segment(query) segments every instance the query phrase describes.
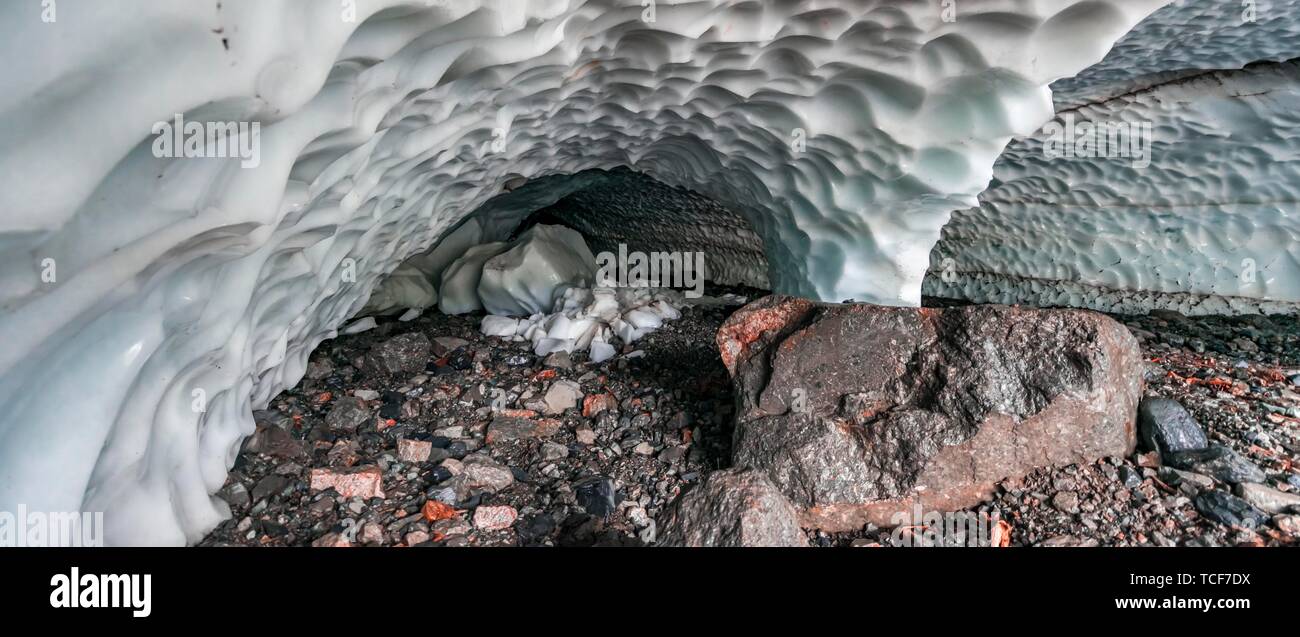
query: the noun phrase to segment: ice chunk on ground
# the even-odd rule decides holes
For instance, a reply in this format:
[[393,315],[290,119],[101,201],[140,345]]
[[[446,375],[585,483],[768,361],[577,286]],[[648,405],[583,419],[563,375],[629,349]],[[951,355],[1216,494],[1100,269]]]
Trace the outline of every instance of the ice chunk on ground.
[[596,265],[595,258],[578,232],[562,226],[537,225],[525,232],[513,247],[485,262],[478,286],[478,295],[484,308],[491,314],[519,316],[551,311],[566,288],[590,286],[595,279]]
[[349,324],[339,331],[341,334],[348,335],[355,334],[367,331],[376,327],[378,322],[372,317],[365,317]]
[[492,315],[488,315],[483,318],[480,329],[483,334],[488,336],[509,337],[513,337],[517,334],[520,320],[516,318]]
[[454,261],[443,273],[441,281],[441,298],[438,309],[447,314],[462,314],[479,310],[483,307],[479,299],[478,289],[484,264],[507,248],[507,244],[503,242],[493,242],[469,248],[464,255]]
[[591,346],[589,357],[592,362],[596,363],[600,363],[614,357],[616,353],[615,347],[605,342],[593,342]]
[[482,333],[515,341],[530,341],[536,354],[542,356],[558,351],[573,352],[590,350],[590,361],[601,362],[613,357],[617,350],[610,342],[615,336],[624,343],[630,343],[661,327],[663,322],[680,318],[679,308],[687,305],[681,294],[668,289],[569,288],[561,292],[554,305],[555,311],[549,314],[536,314],[524,319],[493,315],[485,316],[480,327]]

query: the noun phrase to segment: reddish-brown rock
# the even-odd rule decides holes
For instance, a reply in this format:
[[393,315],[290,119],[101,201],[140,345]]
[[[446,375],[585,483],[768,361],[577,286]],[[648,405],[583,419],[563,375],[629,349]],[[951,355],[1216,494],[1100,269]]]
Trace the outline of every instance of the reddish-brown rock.
[[408,463],[421,463],[427,461],[431,454],[432,450],[432,443],[428,441],[424,441],[402,438],[398,440],[397,452],[398,451],[398,460]]
[[1084,311],[975,306],[940,309],[818,304],[779,296],[763,298],[737,312],[718,333],[719,346],[737,389],[739,408],[733,446],[733,465],[761,469],[800,512],[803,525],[832,531],[856,529],[869,522],[886,527],[895,513],[909,511],[915,502],[927,510],[948,511],[968,507],[990,496],[998,480],[1021,476],[1040,466],[1087,462],[1106,456],[1125,456],[1134,450],[1136,407],[1141,394],[1142,360],[1137,343],[1123,326],[1100,314]]
[[332,488],[345,498],[360,497],[368,499],[377,497],[382,499],[384,495],[382,488],[382,471],[377,467],[370,466],[357,469],[340,471],[320,468],[312,469],[310,476],[310,488],[314,491],[326,490]]
[[606,410],[617,410],[617,401],[612,395],[606,392],[588,395],[584,398],[582,412],[584,418],[591,418]]

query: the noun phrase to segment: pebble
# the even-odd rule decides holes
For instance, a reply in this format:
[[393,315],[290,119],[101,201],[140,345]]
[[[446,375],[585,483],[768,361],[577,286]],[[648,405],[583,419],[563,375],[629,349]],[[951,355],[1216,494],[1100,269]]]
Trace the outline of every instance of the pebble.
[[456,337],[441,336],[433,338],[431,349],[434,356],[441,357],[445,356],[463,347],[470,345],[470,342],[464,339]]
[[1274,514],[1292,512],[1300,512],[1300,495],[1280,491],[1261,484],[1243,483],[1235,486],[1236,494],[1251,505],[1267,513]]
[[547,391],[543,399],[545,406],[545,414],[550,415],[558,415],[569,409],[574,408],[583,397],[580,385],[573,381],[562,380],[553,382]]
[[314,492],[333,488],[344,498],[360,497],[367,498],[384,498],[382,487],[382,471],[377,467],[372,466],[354,470],[338,471],[327,469],[312,469],[310,476],[310,487]]
[[493,531],[508,528],[513,525],[518,515],[516,510],[511,506],[481,506],[476,509],[474,515],[474,526],[484,531]]
[[293,481],[289,477],[273,474],[265,477],[256,484],[251,492],[251,498],[253,502],[258,502],[279,494],[288,488]]
[[463,479],[466,487],[475,490],[481,490],[493,493],[497,492],[511,485],[516,480],[512,471],[489,458],[481,458],[471,461],[467,458],[463,465],[463,472],[455,479]]
[[1128,488],[1134,488],[1142,484],[1143,480],[1140,472],[1124,464],[1118,469],[1119,475],[1123,485]]
[[1300,515],[1294,514],[1288,514],[1284,515],[1278,515],[1274,516],[1273,521],[1274,526],[1284,533],[1293,538],[1300,538]]
[[566,446],[553,442],[547,441],[542,444],[541,449],[541,457],[546,461],[552,461],[564,458],[569,455],[569,451]]
[[338,432],[354,432],[362,425],[370,421],[374,416],[373,410],[367,406],[366,401],[356,396],[344,396],[336,401],[325,419],[325,424],[330,430]]
[[312,542],[312,547],[335,547],[342,548],[352,546],[351,542],[340,533],[332,532],[324,535]]
[[1250,529],[1258,528],[1268,522],[1268,516],[1244,500],[1224,492],[1216,490],[1206,490],[1196,497],[1195,502],[1196,509],[1208,518],[1227,525]]
[[422,463],[428,461],[433,449],[433,445],[429,442],[403,438],[398,440],[398,459],[407,463]]
[[363,525],[361,532],[360,539],[363,544],[375,546],[383,544],[385,539],[383,527],[379,524],[371,522]]
[[1072,491],[1060,491],[1052,497],[1052,503],[1055,508],[1066,513],[1074,514],[1079,512],[1079,499],[1078,494]]

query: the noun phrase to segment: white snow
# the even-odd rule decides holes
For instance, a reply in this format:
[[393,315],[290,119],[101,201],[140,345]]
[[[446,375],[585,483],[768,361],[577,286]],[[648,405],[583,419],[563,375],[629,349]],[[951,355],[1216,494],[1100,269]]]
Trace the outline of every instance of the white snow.
[[[411,2],[404,0],[357,1],[354,15],[338,3],[231,0],[197,6],[187,2],[63,0],[54,23],[42,21],[43,2],[0,3],[0,243],[0,510],[104,511],[108,544],[181,544],[198,540],[229,513],[215,494],[254,424],[250,413],[301,379],[309,352],[360,311],[382,279],[480,209],[484,235],[465,244],[504,239],[520,219],[563,193],[530,190],[490,210],[484,204],[529,180],[621,165],[709,196],[739,212],[763,242],[773,289],[823,298],[917,304],[929,253],[951,211],[973,206],[1007,140],[1035,130],[1052,115],[1049,83],[1100,60],[1110,45],[1165,0],[963,0],[952,22],[932,2],[660,2],[649,21],[641,2],[601,0]],[[258,123],[256,168],[244,158],[155,157],[152,131],[180,114],[188,121]],[[444,271],[439,302],[471,303],[465,287],[448,290]],[[634,338],[636,327],[621,319],[608,328]]]

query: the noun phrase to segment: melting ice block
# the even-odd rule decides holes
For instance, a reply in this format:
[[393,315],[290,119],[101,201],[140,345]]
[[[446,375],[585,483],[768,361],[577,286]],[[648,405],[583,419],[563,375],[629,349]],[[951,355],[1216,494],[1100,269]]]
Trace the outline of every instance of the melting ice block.
[[596,267],[595,258],[578,232],[562,226],[537,225],[525,232],[513,247],[485,262],[478,286],[478,295],[485,310],[492,314],[505,315],[529,315],[540,312],[549,312],[566,288],[590,286],[595,279]]
[[484,264],[507,248],[505,242],[494,242],[469,248],[465,254],[456,260],[443,272],[439,308],[445,314],[464,314],[482,309],[483,306],[479,299],[478,289]]
[[371,296],[361,314],[385,314],[408,309],[423,309],[434,305],[438,299],[437,293],[426,273],[408,262],[401,265],[389,276]]

